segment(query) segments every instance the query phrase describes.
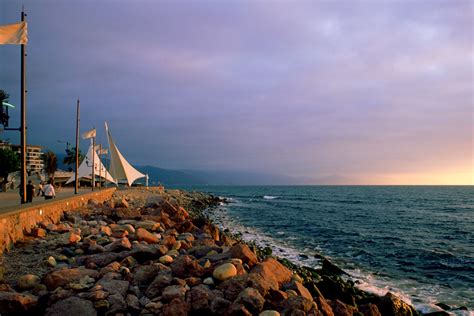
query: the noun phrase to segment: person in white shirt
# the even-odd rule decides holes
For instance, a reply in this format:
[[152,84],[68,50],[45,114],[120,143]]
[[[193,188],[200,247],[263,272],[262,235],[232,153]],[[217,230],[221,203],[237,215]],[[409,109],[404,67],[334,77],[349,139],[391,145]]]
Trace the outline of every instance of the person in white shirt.
[[52,178],[47,182],[49,183],[45,185],[43,189],[45,200],[52,199],[55,197],[55,191]]

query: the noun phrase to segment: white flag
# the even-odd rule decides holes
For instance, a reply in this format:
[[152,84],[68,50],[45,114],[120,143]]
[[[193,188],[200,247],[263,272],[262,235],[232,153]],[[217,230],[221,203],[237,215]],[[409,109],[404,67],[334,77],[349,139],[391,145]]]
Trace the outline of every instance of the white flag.
[[83,133],[82,135],[82,139],[92,138],[96,137],[96,130],[95,128],[93,129]]
[[104,149],[102,149],[98,151],[98,155],[107,155],[108,153],[108,149],[106,148]]
[[23,21],[18,23],[4,25],[0,25],[0,44],[13,44],[17,45],[22,44],[27,44],[28,39],[27,32],[27,22]]

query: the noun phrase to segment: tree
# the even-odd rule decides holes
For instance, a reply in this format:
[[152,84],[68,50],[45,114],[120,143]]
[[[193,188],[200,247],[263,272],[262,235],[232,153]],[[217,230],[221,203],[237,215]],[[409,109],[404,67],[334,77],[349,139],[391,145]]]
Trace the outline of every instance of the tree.
[[20,159],[17,153],[8,148],[0,148],[0,175],[3,179],[2,184],[2,190],[5,191],[8,180],[8,174],[12,172],[18,171],[20,168]]
[[48,151],[43,154],[44,170],[47,175],[54,181],[54,174],[57,169],[57,159],[56,154],[51,151]]
[[[76,147],[74,147],[65,151],[67,155],[64,158],[63,163],[66,165],[75,165],[76,157]],[[83,160],[84,156],[79,148],[79,162]],[[74,169],[71,167],[69,167],[69,171],[71,171]]]

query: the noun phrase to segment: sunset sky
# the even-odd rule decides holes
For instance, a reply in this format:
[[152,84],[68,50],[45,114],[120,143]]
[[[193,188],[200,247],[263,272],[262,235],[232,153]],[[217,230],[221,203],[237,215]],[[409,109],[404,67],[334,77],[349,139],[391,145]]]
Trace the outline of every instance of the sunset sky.
[[[28,15],[29,41],[27,48],[28,143],[46,146],[56,152],[64,151],[63,141],[74,142],[76,99],[81,99],[81,130],[99,127],[99,141],[106,142],[103,125],[107,121],[118,146],[131,163],[172,169],[241,170],[301,177],[314,183],[381,184],[474,184],[474,104],[473,1],[246,1],[0,1],[0,25],[19,21],[22,3]],[[0,48],[0,88],[11,94],[10,103],[19,105],[20,47],[3,44]],[[18,133],[4,132],[0,138],[18,142]],[[19,109],[12,112],[11,126],[18,125]],[[88,143],[82,140],[83,151]]]

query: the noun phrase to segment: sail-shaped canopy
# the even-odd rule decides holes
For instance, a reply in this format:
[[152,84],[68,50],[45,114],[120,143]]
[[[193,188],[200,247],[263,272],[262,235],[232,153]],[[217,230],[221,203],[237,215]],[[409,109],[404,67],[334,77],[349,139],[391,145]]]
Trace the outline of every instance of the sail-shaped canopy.
[[[92,158],[94,154],[94,169],[95,177],[99,178],[99,176],[113,183],[116,183],[116,181],[105,168],[96,152],[93,148],[92,143],[89,148],[86,156],[79,167],[78,172],[78,179],[86,177],[87,178],[92,178]],[[67,184],[73,182],[75,179],[75,174],[65,183]]]
[[126,180],[129,186],[136,180],[146,176],[137,170],[125,159],[116,146],[111,136],[107,123],[105,121],[105,126],[109,145],[110,163],[110,171],[111,175],[115,178],[117,182],[120,180]]

